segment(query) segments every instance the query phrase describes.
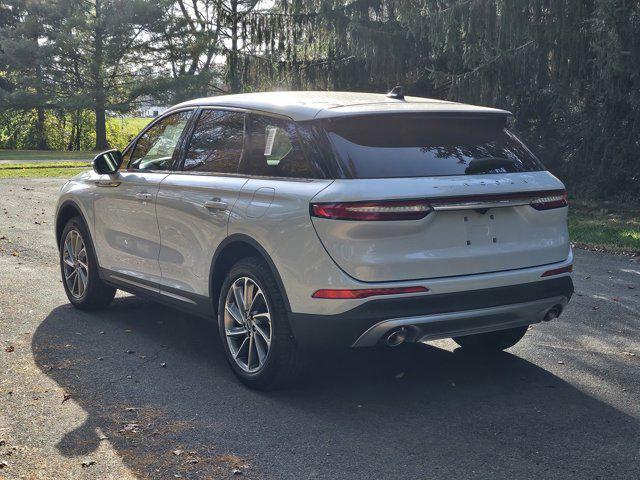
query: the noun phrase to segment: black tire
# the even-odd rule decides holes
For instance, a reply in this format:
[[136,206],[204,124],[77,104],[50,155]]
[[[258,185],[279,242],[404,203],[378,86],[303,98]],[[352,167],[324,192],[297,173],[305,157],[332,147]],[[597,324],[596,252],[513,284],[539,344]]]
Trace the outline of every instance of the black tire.
[[[104,308],[110,304],[116,294],[116,289],[104,283],[99,276],[98,266],[91,238],[87,228],[83,221],[80,217],[73,217],[66,224],[63,230],[60,240],[59,254],[62,283],[68,298],[71,303],[76,307],[83,310],[95,310]],[[78,232],[85,246],[86,254],[86,259],[88,267],[86,287],[80,296],[71,292],[70,288],[65,278],[65,266],[63,254],[67,237],[73,231]]]
[[459,337],[454,337],[453,340],[461,347],[465,350],[481,352],[495,352],[504,350],[513,346],[523,338],[529,328],[525,326],[515,328]]
[[[283,299],[276,281],[269,267],[261,257],[248,257],[237,262],[229,271],[222,285],[217,309],[219,333],[228,363],[238,378],[248,387],[259,390],[271,390],[281,388],[290,385],[298,379],[304,367],[303,360],[290,328],[287,313]],[[247,277],[254,281],[263,292],[271,318],[271,340],[264,364],[255,372],[244,371],[234,358],[229,345],[225,331],[225,303],[230,289],[235,282],[243,277]]]

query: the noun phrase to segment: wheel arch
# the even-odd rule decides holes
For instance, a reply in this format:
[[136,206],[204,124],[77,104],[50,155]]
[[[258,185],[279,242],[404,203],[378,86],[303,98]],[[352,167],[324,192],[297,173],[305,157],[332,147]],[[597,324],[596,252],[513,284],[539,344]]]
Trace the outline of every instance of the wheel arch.
[[291,309],[285,288],[279,273],[273,261],[270,256],[262,245],[254,239],[244,234],[233,234],[228,237],[219,245],[214,254],[210,268],[209,283],[209,292],[214,311],[217,312],[219,294],[226,274],[237,261],[248,256],[257,256],[262,258],[266,262],[275,278],[287,311],[291,313]]
[[87,229],[89,229],[88,223],[79,205],[75,202],[71,200],[67,200],[61,204],[57,211],[55,223],[55,232],[57,245],[60,246],[61,236],[65,226],[70,219],[77,216],[83,221]]

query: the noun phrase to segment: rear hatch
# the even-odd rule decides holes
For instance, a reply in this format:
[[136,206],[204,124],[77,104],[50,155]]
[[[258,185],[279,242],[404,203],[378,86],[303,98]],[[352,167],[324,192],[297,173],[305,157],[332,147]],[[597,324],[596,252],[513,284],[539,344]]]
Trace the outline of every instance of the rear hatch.
[[346,178],[337,180],[314,197],[311,212],[314,226],[326,250],[340,268],[356,279],[369,282],[424,279],[502,271],[550,264],[565,260],[570,252],[566,220],[566,197],[562,183],[547,171],[526,147],[505,128],[506,117],[501,115],[386,114],[324,119],[321,124]]

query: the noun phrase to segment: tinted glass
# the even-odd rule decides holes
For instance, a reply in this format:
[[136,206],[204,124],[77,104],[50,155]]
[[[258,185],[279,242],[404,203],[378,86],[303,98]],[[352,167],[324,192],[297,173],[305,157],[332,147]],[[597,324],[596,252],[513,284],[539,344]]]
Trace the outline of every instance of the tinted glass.
[[244,125],[244,113],[207,109],[202,111],[189,144],[182,170],[224,173],[237,173],[238,165],[243,149]]
[[344,168],[355,178],[415,177],[434,176],[488,174],[539,171],[545,169],[535,157],[518,139],[505,129],[505,118],[460,118],[407,115],[366,116],[365,117],[332,119],[324,121],[325,130]]
[[304,178],[320,178],[321,174],[316,166],[308,161],[301,147],[295,123],[282,119],[258,115],[249,115],[250,147],[241,167],[242,172],[252,175],[279,177]]
[[128,168],[136,170],[166,170],[170,169],[172,165],[172,161],[179,139],[193,111],[183,111],[168,116],[159,121],[150,128],[138,139],[134,148]]

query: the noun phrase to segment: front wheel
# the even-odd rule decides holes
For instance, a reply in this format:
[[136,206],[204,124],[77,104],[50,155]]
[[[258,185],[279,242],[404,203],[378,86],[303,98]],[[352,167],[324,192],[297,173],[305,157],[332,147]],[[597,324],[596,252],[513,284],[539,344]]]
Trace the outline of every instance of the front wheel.
[[110,304],[114,297],[116,290],[102,281],[99,276],[97,260],[90,241],[89,233],[83,221],[77,216],[68,221],[63,230],[60,241],[60,261],[62,281],[69,301],[78,308],[86,310],[91,310],[103,308]]
[[479,334],[470,335],[452,338],[464,350],[474,351],[494,352],[503,350],[512,347],[522,339],[527,331],[528,326],[520,327]]
[[218,304],[218,327],[227,359],[234,372],[243,383],[252,388],[266,390],[282,387],[294,381],[301,371],[302,363],[298,349],[288,324],[286,309],[277,284],[269,267],[260,257],[250,257],[239,261],[231,269],[223,282]]

